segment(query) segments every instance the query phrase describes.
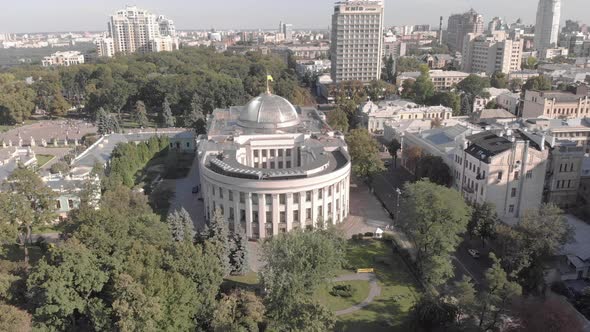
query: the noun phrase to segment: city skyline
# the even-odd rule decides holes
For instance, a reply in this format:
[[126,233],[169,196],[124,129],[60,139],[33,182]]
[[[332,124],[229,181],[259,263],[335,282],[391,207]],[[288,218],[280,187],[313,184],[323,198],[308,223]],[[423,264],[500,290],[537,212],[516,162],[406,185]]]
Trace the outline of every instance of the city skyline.
[[[147,0],[132,4],[154,13],[159,13],[173,19],[179,30],[222,29],[276,29],[277,22],[281,21],[293,24],[293,29],[326,29],[330,24],[334,1],[326,1],[320,4],[307,0],[289,2],[289,6],[285,6],[285,1],[255,0],[212,2],[191,4],[176,0],[164,2],[160,0]],[[14,33],[85,31],[105,31],[108,18],[114,11],[125,7],[127,1],[115,0],[106,0],[100,3],[82,3],[69,0],[60,0],[49,3],[36,0],[12,3],[10,10],[0,13],[0,31]],[[385,0],[385,26],[419,24],[430,24],[436,27],[440,14],[446,18],[452,14],[464,12],[472,8],[483,15],[486,23],[496,16],[504,17],[508,23],[520,18],[527,24],[534,24],[538,0],[527,0],[519,2],[500,0],[493,2],[483,2],[479,0],[450,0],[443,2],[432,0],[420,0],[394,4],[392,0]],[[578,20],[584,23],[590,23],[590,3],[586,0],[567,0],[562,5],[562,22],[568,19]]]

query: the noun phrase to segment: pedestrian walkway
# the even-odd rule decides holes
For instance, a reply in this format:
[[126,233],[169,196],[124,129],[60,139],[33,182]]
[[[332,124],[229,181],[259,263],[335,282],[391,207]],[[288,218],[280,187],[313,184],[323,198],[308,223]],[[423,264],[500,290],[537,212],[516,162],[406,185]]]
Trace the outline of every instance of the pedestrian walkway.
[[348,308],[336,311],[335,314],[337,316],[353,313],[369,305],[375,298],[381,294],[381,289],[377,282],[376,274],[372,273],[359,273],[353,274],[343,275],[332,280],[335,282],[347,281],[364,280],[368,281],[370,285],[369,293],[366,299],[360,303]]

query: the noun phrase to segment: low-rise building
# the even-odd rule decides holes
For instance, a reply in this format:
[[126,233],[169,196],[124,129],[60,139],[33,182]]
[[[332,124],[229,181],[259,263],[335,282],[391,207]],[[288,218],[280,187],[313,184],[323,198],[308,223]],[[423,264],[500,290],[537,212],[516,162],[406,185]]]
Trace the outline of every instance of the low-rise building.
[[448,54],[425,54],[421,59],[423,62],[427,64],[430,69],[442,69],[447,67],[453,64],[454,58],[452,55]]
[[523,118],[536,118],[540,117],[547,118],[580,118],[590,116],[590,96],[588,87],[585,85],[580,85],[573,90],[569,91],[557,91],[555,90],[549,91],[527,90],[525,94],[522,115]]
[[366,102],[359,109],[360,116],[362,125],[368,129],[372,133],[384,131],[384,124],[389,121],[418,120],[424,120],[431,121],[437,119],[441,121],[450,119],[452,115],[452,109],[442,106],[420,106],[412,102],[404,100],[397,100],[393,101],[383,101],[376,104],[371,101]]
[[517,71],[511,71],[508,75],[508,80],[511,81],[516,79],[520,79],[523,83],[527,81],[528,79],[539,76],[540,75],[538,71],[534,70],[521,70]]
[[491,101],[496,101],[497,97],[499,96],[507,93],[511,93],[511,91],[507,89],[500,89],[491,87],[484,90],[489,93],[489,97],[485,98],[481,97],[478,97],[474,98],[473,104],[473,108],[472,112],[477,112],[482,110],[485,109],[487,104]]
[[329,73],[331,66],[331,60],[297,60],[296,67],[296,72],[301,76],[308,74],[312,74]]
[[77,51],[68,51],[64,52],[58,52],[54,53],[49,56],[42,58],[42,64],[44,67],[57,66],[68,66],[82,64],[84,63],[84,55]]
[[506,92],[501,94],[497,96],[496,100],[496,104],[500,107],[506,110],[515,115],[518,115],[520,106],[521,98],[519,93]]
[[[432,82],[433,82],[436,91],[446,91],[451,89],[455,85],[459,83],[471,74],[467,73],[458,71],[430,70],[429,73]],[[415,80],[422,74],[419,72],[403,72],[398,75],[396,81],[396,85],[400,88],[405,80]]]

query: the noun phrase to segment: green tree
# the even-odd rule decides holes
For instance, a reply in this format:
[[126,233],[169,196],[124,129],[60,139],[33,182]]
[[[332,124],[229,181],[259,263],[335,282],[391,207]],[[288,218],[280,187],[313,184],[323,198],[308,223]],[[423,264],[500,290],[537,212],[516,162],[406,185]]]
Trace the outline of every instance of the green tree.
[[49,255],[41,260],[38,265],[34,267],[27,281],[29,291],[32,295],[35,321],[47,327],[59,330],[75,329],[77,320],[75,315],[87,312],[90,299],[93,294],[101,291],[108,279],[108,275],[100,267],[97,257],[87,248],[76,239],[71,239],[59,246],[54,247],[49,251]]
[[236,226],[236,230],[231,234],[230,241],[230,256],[229,254],[231,269],[231,273],[235,275],[241,275],[245,274],[248,270],[248,240],[246,235],[244,231],[241,226]]
[[398,75],[403,72],[406,72],[419,71],[422,64],[417,58],[413,57],[401,57],[397,59],[396,70],[396,74]]
[[498,71],[497,71],[492,74],[490,82],[491,86],[495,88],[502,89],[506,89],[508,86],[508,79],[506,74],[502,72]]
[[344,241],[331,231],[317,230],[308,232],[296,231],[286,234],[280,234],[266,240],[262,246],[262,260],[265,264],[261,273],[261,280],[268,293],[266,300],[267,315],[271,326],[280,331],[325,331],[331,328],[334,321],[331,313],[320,305],[312,301],[312,294],[327,278],[331,277],[341,268],[345,255]]
[[362,128],[360,129],[352,129],[346,137],[346,141],[348,145],[348,150],[352,160],[352,171],[358,176],[366,178],[370,177],[374,174],[385,169],[379,155],[379,149],[378,144],[370,134],[367,129]]
[[384,60],[385,65],[381,76],[382,80],[393,84],[395,81],[395,71],[396,73],[395,66],[395,60],[394,60],[392,55],[390,53],[389,57]]
[[0,73],[0,123],[7,125],[11,125],[22,122],[30,116],[35,107],[35,92],[23,81],[17,80],[13,74]]
[[146,127],[148,124],[147,111],[144,102],[140,100],[138,100],[135,104],[135,110],[134,108],[135,113],[135,117],[136,121],[140,127]]
[[212,326],[214,332],[236,331],[251,332],[259,332],[259,324],[263,322],[265,310],[263,303],[254,293],[237,289],[226,295],[222,295],[214,315]]
[[172,236],[175,241],[193,241],[196,233],[194,229],[193,221],[186,209],[182,208],[173,212],[168,215],[167,220]]
[[510,81],[509,86],[510,90],[514,92],[518,92],[522,90],[523,84],[524,84],[522,80],[518,78],[516,78],[511,80]]
[[490,87],[490,79],[486,77],[482,77],[474,74],[472,74],[460,82],[457,86],[458,89],[468,95],[472,98],[477,97],[485,97],[483,98],[489,97],[489,93],[485,90]]
[[453,324],[456,318],[458,311],[457,307],[452,304],[445,302],[431,296],[423,296],[412,308],[412,314],[413,322],[427,331],[431,331],[440,328],[444,329]]
[[552,83],[551,79],[544,75],[539,75],[541,76],[532,77],[527,80],[523,87],[524,90],[551,90],[552,88]]
[[461,240],[460,234],[464,233],[469,219],[470,209],[465,203],[457,191],[425,181],[419,181],[414,183],[406,185],[403,194],[403,204],[401,226],[416,249],[417,255],[417,267],[423,279],[435,286],[441,285],[454,275],[452,262],[450,256],[456,249]]
[[485,239],[494,239],[496,234],[496,227],[498,220],[497,214],[494,207],[491,203],[485,202],[482,204],[478,204],[476,203],[472,210],[471,218],[467,228],[470,235],[480,238],[482,241],[482,245],[485,246]]
[[157,299],[145,294],[141,284],[135,281],[132,276],[125,274],[121,274],[116,278],[113,306],[113,312],[117,319],[116,326],[122,331],[158,331],[158,322],[163,316],[162,309]]
[[206,134],[206,122],[204,113],[201,104],[201,98],[195,93],[192,98],[190,108],[184,115],[184,125],[191,128],[195,129],[197,135]]
[[221,210],[217,207],[210,221],[209,225],[206,225],[200,236],[201,242],[208,242],[216,248],[217,256],[225,274],[226,275],[231,272],[230,257],[230,244],[227,224],[224,218]]
[[394,160],[394,166],[397,167],[397,157],[398,153],[402,147],[400,142],[395,138],[393,138],[389,144],[388,147],[388,151]]
[[167,98],[165,98],[163,103],[162,106],[161,121],[161,125],[165,127],[165,128],[169,128],[174,127],[175,123],[175,119],[172,113],[172,111],[170,105]]
[[418,160],[417,167],[416,177],[419,179],[426,178],[430,181],[439,185],[450,187],[452,183],[453,178],[452,177],[450,168],[446,164],[441,157],[429,155],[422,157]]
[[461,111],[461,96],[457,93],[453,91],[449,91],[445,92],[436,92],[430,100],[429,103],[431,105],[440,105],[451,108],[453,111],[453,115],[459,115]]
[[327,121],[330,126],[335,130],[338,130],[344,133],[348,132],[349,125],[348,118],[347,114],[340,108],[336,108],[336,109],[328,113],[327,117]]
[[464,315],[469,316],[475,314],[477,311],[477,303],[478,297],[472,281],[470,277],[464,275],[460,281],[455,282],[454,286],[451,291],[451,295],[456,299],[457,307],[460,315]]
[[525,69],[536,69],[538,63],[538,59],[537,58],[533,56],[530,56],[526,59],[527,60],[522,62],[522,68]]
[[66,115],[67,111],[71,108],[71,106],[60,93],[51,98],[51,101],[49,105],[49,110],[51,114],[51,115],[60,117]]
[[29,258],[27,245],[30,241],[33,226],[41,226],[53,221],[54,217],[55,205],[54,199],[56,195],[42,180],[36,173],[31,170],[23,168],[15,170],[2,185],[4,191],[0,193],[0,222],[4,227],[8,233],[16,236],[17,242],[24,252],[24,262],[27,267]]
[[520,296],[522,292],[521,286],[517,283],[509,280],[507,274],[501,265],[501,261],[492,253],[490,253],[490,258],[493,262],[492,267],[487,270],[485,275],[486,285],[485,289],[479,296],[479,307],[478,312],[479,328],[485,331],[494,330],[497,326],[500,318],[508,309],[515,297]]
[[0,331],[26,332],[31,331],[31,316],[25,311],[18,308],[14,306],[0,303]]
[[416,80],[413,86],[413,88],[415,95],[414,102],[421,104],[425,104],[434,96],[435,90],[434,84],[430,78],[429,69],[427,65],[421,65],[420,70],[421,74]]

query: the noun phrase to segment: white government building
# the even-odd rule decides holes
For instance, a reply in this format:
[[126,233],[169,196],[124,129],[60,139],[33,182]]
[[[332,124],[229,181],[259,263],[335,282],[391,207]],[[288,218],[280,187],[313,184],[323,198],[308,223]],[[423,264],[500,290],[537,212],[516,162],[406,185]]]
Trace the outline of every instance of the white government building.
[[211,218],[217,208],[222,212],[231,229],[242,226],[249,238],[255,239],[267,237],[299,228],[306,229],[317,227],[321,221],[324,225],[340,223],[347,217],[349,209],[349,188],[351,164],[343,134],[334,131],[321,119],[316,109],[294,106],[284,98],[267,92],[253,99],[246,106],[233,106],[227,109],[216,109],[209,120],[207,139],[201,139],[198,148],[202,194],[207,218]]

